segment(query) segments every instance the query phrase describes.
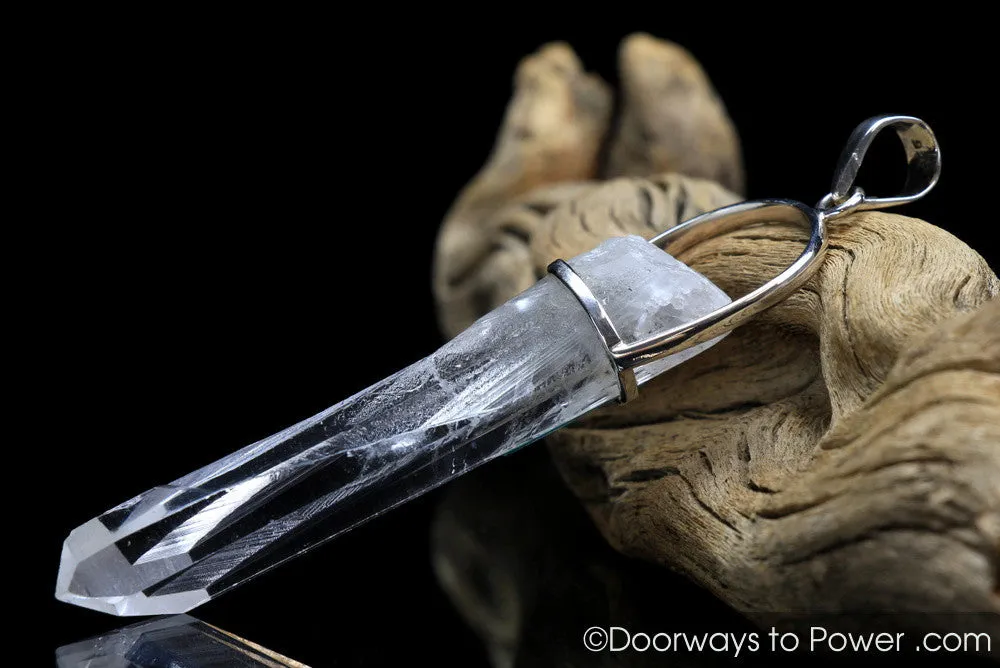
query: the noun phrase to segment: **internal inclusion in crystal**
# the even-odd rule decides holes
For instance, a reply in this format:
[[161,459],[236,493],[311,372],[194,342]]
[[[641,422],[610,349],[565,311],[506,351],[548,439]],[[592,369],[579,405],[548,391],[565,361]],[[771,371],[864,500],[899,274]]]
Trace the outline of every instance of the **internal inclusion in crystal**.
[[[531,442],[619,396],[617,374],[592,323],[571,291],[550,275],[478,321],[432,355],[319,414],[170,483],[149,490],[75,529],[64,543],[56,591],[60,600],[117,615],[171,614],[187,611],[256,575],[474,467]],[[600,301],[626,342],[683,324],[729,303],[730,299],[707,279],[639,237],[619,237],[568,262]],[[716,343],[716,339],[635,369],[640,384]],[[197,452],[196,434],[188,445]]]

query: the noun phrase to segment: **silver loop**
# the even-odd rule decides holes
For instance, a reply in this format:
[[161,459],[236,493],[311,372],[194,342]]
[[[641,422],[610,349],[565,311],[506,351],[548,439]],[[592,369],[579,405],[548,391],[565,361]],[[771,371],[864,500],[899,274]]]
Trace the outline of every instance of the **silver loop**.
[[815,208],[819,211],[825,220],[832,220],[848,214],[857,210],[861,210],[866,200],[865,192],[859,187],[855,187],[850,196],[840,201],[836,201],[833,194],[831,193],[822,198]]
[[899,115],[883,115],[868,119],[859,125],[850,136],[839,158],[833,180],[830,194],[821,201],[819,208],[824,209],[822,204],[828,200],[837,207],[854,195],[854,183],[865,155],[875,138],[883,129],[894,128],[904,147],[907,164],[907,175],[902,194],[891,197],[866,197],[853,208],[857,210],[881,209],[905,204],[919,199],[932,189],[939,179],[941,170],[941,152],[931,128],[919,118]]

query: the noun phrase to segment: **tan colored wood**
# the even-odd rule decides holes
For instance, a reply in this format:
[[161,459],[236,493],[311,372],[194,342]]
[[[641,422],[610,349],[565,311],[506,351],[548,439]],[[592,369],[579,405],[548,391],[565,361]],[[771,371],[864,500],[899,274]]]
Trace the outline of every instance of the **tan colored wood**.
[[[604,410],[547,439],[563,477],[609,543],[623,553],[679,570],[740,611],[752,616],[853,611],[985,611],[986,627],[1000,632],[1000,284],[981,257],[954,236],[926,222],[890,213],[869,212],[844,218],[831,227],[831,248],[818,275],[787,300],[709,351],[645,386],[637,402]],[[494,155],[458,200],[442,229],[436,263],[436,288],[443,328],[451,335],[534,281],[553,258],[574,256],[610,235],[636,233],[647,237],[697,213],[737,200],[737,196],[714,182],[677,174],[642,175],[641,162],[612,157],[606,169],[598,161],[610,109],[608,90],[584,74],[564,44],[527,59],[521,69],[545,74],[520,80]],[[683,101],[712,96],[707,79],[694,78],[686,97],[665,83],[693,67],[681,57],[664,58],[674,47],[642,37],[623,46],[622,67],[643,74],[627,78],[623,116],[657,128],[649,140],[692,152],[685,160],[652,159],[653,172],[674,164],[739,184],[739,148],[713,151],[710,146],[736,144],[735,133],[712,130],[729,123],[711,106],[705,124],[683,122],[707,107]],[[775,224],[740,231],[700,244],[680,257],[735,297],[783,270],[798,254],[807,235],[801,229]],[[636,155],[636,132],[613,135],[608,156]],[[615,170],[630,177],[602,182],[585,181]],[[715,156],[713,169],[696,167],[705,155]]]
[[608,162],[603,173],[604,177],[635,176],[644,177],[651,174],[671,172],[712,180],[737,193],[743,193],[744,179],[739,139],[722,102],[701,66],[693,56],[680,46],[638,33],[624,40],[619,51],[622,114],[611,142]]
[[[441,328],[451,335],[460,331],[497,300],[496,295],[525,285],[523,276],[519,274],[515,257],[526,226],[531,226],[530,216],[512,223],[492,224],[485,222],[492,212],[545,185],[593,179],[597,174],[598,155],[606,134],[612,107],[612,95],[604,82],[585,71],[570,46],[557,42],[524,59],[517,68],[514,94],[510,102],[494,149],[482,170],[459,195],[442,225],[435,256],[434,285]],[[551,195],[558,202],[574,189],[564,185]],[[547,206],[550,198],[534,196],[530,208]]]

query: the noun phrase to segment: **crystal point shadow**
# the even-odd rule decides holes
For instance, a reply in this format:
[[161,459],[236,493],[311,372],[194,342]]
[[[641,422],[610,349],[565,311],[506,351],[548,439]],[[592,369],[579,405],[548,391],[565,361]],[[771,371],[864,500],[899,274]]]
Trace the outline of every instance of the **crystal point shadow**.
[[157,618],[120,628],[102,635],[57,648],[55,656],[57,668],[159,668],[168,666],[172,668],[309,668],[300,663],[187,615],[177,615]]

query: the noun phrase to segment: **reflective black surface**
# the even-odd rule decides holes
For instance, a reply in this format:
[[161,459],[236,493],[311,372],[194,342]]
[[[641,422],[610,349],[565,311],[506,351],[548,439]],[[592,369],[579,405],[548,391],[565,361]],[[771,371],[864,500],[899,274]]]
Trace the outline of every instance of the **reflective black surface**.
[[183,668],[297,668],[301,664],[186,615],[150,618],[96,637],[61,647],[56,652],[57,668],[155,668],[160,667]]

